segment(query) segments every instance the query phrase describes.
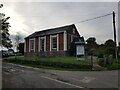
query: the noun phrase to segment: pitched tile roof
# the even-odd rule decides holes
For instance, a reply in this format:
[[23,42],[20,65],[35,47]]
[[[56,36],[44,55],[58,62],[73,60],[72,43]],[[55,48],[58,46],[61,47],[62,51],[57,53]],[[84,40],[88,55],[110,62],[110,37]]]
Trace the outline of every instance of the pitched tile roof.
[[32,34],[26,37],[27,38],[32,38],[46,35],[53,34],[66,31],[68,32],[73,29],[70,28],[75,28],[76,29],[75,25],[73,23],[72,25],[68,25],[60,27],[54,28],[49,29],[35,32]]

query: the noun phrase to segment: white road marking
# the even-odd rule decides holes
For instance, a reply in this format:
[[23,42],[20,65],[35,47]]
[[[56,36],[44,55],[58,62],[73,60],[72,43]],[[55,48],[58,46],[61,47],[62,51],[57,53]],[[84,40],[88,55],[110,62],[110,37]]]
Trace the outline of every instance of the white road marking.
[[64,82],[51,78],[45,76],[41,76],[41,77],[54,81],[64,84],[72,86],[78,88],[85,88],[83,87],[72,84]]
[[84,83],[89,83],[97,78],[93,77],[85,77],[81,80],[82,79],[70,78],[73,80]]
[[79,81],[82,81],[84,83],[88,83],[94,80],[96,78],[94,77],[85,77],[81,80]]

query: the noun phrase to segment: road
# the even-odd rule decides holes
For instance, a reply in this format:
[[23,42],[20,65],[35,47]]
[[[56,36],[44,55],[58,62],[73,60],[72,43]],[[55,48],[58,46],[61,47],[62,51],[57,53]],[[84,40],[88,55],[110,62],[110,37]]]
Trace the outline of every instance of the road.
[[13,64],[7,63],[3,63],[3,68],[2,78],[2,82],[3,88],[82,88],[86,90],[86,88],[118,88],[118,73],[117,69],[116,71],[68,71],[52,70],[42,69],[32,68],[24,66]]

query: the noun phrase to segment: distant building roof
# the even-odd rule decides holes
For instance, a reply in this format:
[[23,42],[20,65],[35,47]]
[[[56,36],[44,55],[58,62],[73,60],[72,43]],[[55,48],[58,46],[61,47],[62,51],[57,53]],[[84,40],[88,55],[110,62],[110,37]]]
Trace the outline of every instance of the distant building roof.
[[50,29],[39,31],[36,32],[26,37],[27,38],[32,38],[46,35],[58,33],[66,31],[68,32],[72,29],[70,28],[73,28],[77,30],[74,24],[70,25],[68,25],[60,27]]

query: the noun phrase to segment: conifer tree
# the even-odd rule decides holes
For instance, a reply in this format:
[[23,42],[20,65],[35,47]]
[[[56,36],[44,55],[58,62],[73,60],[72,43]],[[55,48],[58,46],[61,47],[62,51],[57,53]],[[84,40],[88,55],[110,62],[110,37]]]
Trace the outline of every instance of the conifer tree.
[[[0,38],[1,38],[0,42],[0,46],[2,46],[8,48],[8,49],[12,47],[12,42],[10,38],[8,37],[10,36],[9,31],[9,26],[10,28],[9,22],[6,21],[11,17],[5,17],[5,14],[1,13],[0,14]],[[3,4],[0,4],[0,8],[4,7],[3,6]]]

